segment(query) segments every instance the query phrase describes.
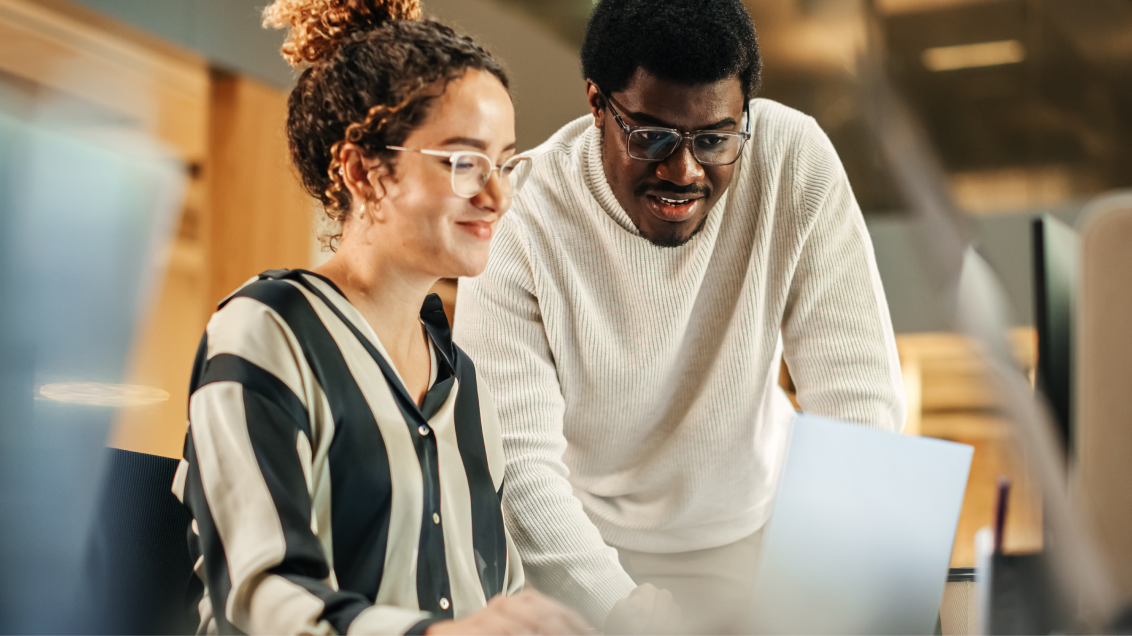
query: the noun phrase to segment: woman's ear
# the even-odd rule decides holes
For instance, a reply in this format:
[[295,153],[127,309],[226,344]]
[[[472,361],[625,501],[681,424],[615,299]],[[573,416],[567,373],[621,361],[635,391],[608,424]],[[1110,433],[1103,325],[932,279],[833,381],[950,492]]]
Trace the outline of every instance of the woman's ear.
[[343,182],[350,194],[356,208],[363,203],[374,198],[373,188],[369,176],[372,169],[361,148],[353,143],[346,143],[341,147],[338,158]]

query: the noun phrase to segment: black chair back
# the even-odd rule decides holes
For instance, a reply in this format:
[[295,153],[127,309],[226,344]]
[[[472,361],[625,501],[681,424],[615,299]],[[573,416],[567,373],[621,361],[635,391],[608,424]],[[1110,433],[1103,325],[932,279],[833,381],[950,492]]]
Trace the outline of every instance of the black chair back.
[[88,627],[92,633],[121,634],[195,634],[198,619],[195,604],[200,595],[200,582],[193,574],[186,539],[192,516],[170,491],[179,460],[116,449],[106,449],[109,454],[105,485],[95,514],[87,560],[90,600]]

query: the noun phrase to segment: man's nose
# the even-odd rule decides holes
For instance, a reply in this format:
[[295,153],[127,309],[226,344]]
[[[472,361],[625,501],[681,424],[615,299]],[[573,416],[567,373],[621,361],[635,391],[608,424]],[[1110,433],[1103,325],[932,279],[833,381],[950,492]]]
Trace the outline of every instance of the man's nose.
[[660,179],[679,185],[689,185],[703,179],[705,174],[702,166],[694,157],[690,146],[691,140],[685,139],[675,151],[667,158],[658,164],[656,170],[656,176]]

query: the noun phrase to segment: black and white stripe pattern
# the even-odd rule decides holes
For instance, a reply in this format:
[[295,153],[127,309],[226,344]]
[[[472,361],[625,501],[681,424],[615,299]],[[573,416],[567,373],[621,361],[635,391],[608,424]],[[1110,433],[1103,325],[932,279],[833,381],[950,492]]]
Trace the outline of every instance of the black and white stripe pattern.
[[421,408],[414,403],[373,330],[331,282],[308,272],[279,270],[264,273],[226,299],[210,321],[193,371],[185,454],[172,489],[192,511],[194,520],[190,541],[206,591],[201,603],[202,629],[224,633],[403,633],[422,630],[433,620],[463,616],[484,606],[493,595],[514,593],[523,587],[523,574],[499,510],[503,478],[502,448],[496,411],[469,358],[453,344],[440,300],[430,295],[420,314],[435,351],[434,379]]

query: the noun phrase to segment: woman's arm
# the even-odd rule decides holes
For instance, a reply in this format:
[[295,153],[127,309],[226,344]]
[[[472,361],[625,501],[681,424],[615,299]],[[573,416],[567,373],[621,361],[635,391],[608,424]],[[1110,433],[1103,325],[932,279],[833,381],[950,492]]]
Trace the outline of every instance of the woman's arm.
[[321,543],[312,526],[310,489],[310,442],[297,396],[287,394],[278,379],[274,394],[261,387],[249,388],[249,375],[259,384],[272,385],[270,374],[249,363],[215,359],[204,384],[194,392],[190,405],[190,427],[186,445],[187,468],[183,499],[193,513],[214,616],[220,632],[295,634],[355,633],[392,634],[422,631],[432,622],[426,612],[396,607],[372,605],[363,595],[338,589]]

